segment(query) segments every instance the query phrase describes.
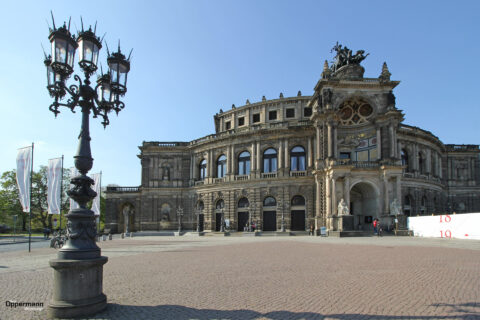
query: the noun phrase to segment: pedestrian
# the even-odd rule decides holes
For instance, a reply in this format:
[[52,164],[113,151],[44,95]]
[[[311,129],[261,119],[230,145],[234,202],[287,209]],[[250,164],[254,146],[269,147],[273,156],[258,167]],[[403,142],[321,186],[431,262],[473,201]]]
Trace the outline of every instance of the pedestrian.
[[313,236],[314,234],[314,226],[312,222],[310,225],[310,228],[309,235]]
[[376,217],[373,221],[374,235],[378,235],[378,220]]

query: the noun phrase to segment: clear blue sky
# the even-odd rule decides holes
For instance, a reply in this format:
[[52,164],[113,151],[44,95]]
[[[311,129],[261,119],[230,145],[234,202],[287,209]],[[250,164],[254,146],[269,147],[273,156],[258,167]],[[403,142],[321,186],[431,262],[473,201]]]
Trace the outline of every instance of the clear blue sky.
[[[91,120],[92,151],[94,159],[93,172],[103,171],[103,185],[112,184],[131,186],[140,184],[140,162],[137,156],[142,141],[189,141],[214,132],[213,115],[221,108],[228,111],[233,103],[240,107],[248,98],[252,102],[259,101],[264,94],[268,99],[277,98],[281,91],[286,96],[295,96],[300,89],[304,95],[311,95],[322,70],[324,60],[333,60],[330,51],[336,40],[354,50],[364,49],[370,54],[363,64],[366,77],[378,77],[383,61],[387,61],[393,79],[402,81],[395,91],[398,107],[406,113],[405,123],[431,131],[445,143],[480,144],[479,119],[480,29],[480,1],[203,1],[3,1],[0,16],[0,85],[1,147],[0,173],[14,168],[17,149],[35,142],[34,168],[47,164],[47,159],[65,155],[65,167],[72,167],[80,125],[80,114],[64,110],[57,118],[48,110],[51,100],[46,89],[46,79],[41,44],[49,49],[47,19],[49,24],[52,9],[58,26],[72,15],[72,30],[80,29],[80,15],[87,26],[98,21],[97,33],[104,36],[110,48],[114,48],[119,38],[124,52],[134,49],[125,108],[118,116],[112,115],[111,124],[104,130],[98,119]],[[105,50],[101,50],[101,60],[106,65]]]

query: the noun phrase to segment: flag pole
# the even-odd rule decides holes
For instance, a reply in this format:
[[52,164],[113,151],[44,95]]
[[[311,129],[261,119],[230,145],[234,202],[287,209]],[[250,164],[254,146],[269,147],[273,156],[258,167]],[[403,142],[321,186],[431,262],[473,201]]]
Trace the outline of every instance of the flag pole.
[[30,181],[30,187],[29,212],[29,252],[31,252],[31,221],[32,217],[31,213],[32,209],[31,211],[32,186],[33,170],[34,144],[32,141],[32,157],[31,162]]
[[59,229],[60,231],[63,230],[62,227],[62,205],[63,187],[63,182],[64,164],[64,155],[62,155],[62,168],[61,172],[60,189],[60,200],[59,215],[60,213]]
[[99,216],[98,216],[99,218],[97,226],[97,235],[98,237],[99,229],[101,213],[101,183],[102,175],[102,171],[100,171],[99,184],[100,188],[99,186],[99,193],[100,191],[99,198]]

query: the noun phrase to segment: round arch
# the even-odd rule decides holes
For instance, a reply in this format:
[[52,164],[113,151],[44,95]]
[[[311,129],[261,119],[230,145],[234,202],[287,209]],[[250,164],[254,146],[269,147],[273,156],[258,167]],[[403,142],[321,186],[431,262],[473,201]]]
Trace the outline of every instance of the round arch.
[[366,231],[373,230],[372,221],[376,218],[380,218],[381,207],[380,192],[377,185],[371,181],[367,180],[358,180],[353,182],[349,190],[350,196],[350,214],[354,216],[354,229]]

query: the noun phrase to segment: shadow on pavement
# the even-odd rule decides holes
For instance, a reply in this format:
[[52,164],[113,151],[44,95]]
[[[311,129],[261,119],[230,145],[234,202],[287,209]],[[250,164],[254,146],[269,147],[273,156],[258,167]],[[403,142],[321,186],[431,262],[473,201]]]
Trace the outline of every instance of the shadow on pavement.
[[[176,305],[142,306],[136,306],[113,304],[108,304],[107,310],[92,317],[89,319],[164,319],[187,320],[194,319],[198,320],[225,319],[251,320],[256,319],[278,320],[287,319],[291,320],[324,319],[336,320],[359,319],[396,319],[400,320],[413,319],[425,320],[436,319],[480,319],[480,315],[477,311],[478,303],[469,303],[456,305],[442,304],[437,305],[452,306],[452,311],[456,314],[448,316],[410,316],[382,315],[348,313],[350,314],[324,314],[305,312],[278,311],[263,313],[251,310],[239,309],[241,310],[234,310],[199,309]],[[473,310],[468,310],[464,307],[473,308]]]

